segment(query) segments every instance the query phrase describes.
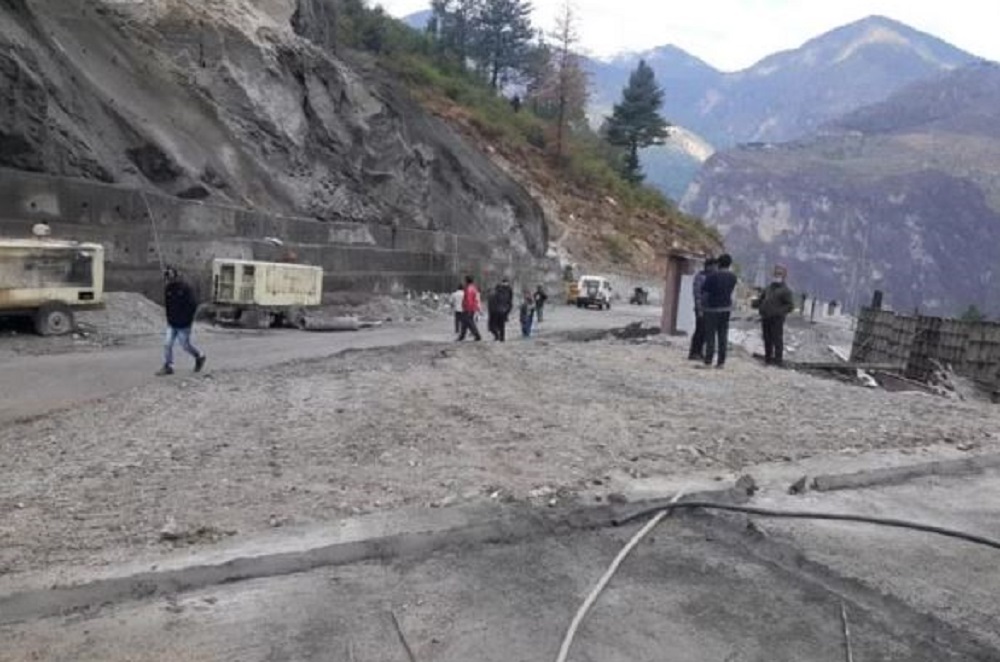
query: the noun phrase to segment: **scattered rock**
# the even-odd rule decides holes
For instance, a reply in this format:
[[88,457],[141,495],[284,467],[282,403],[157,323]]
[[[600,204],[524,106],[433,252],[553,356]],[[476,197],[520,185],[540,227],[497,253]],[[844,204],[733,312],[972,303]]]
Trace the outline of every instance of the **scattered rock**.
[[458,498],[456,495],[449,495],[444,498],[430,503],[430,508],[441,508],[450,506],[458,502]]
[[175,541],[179,539],[181,534],[177,521],[171,516],[160,531],[160,539],[164,541]]
[[213,543],[237,533],[233,530],[221,530],[213,526],[201,526],[189,529],[185,529],[179,526],[175,518],[170,517],[160,532],[160,541],[171,542],[175,544],[186,544],[191,545],[203,543]]
[[615,492],[617,493],[612,493],[607,496],[609,502],[615,505],[623,505],[628,503],[628,499],[625,495]]
[[787,492],[792,495],[797,495],[802,494],[806,492],[808,488],[808,476],[803,476],[790,486]]
[[611,335],[620,340],[636,340],[645,339],[649,337],[658,335],[662,332],[659,327],[648,327],[641,321],[628,324],[625,328],[611,330]]
[[676,446],[676,451],[687,452],[693,459],[697,460],[707,456],[707,453],[699,447],[692,445],[680,445]]
[[739,491],[745,492],[749,496],[753,496],[759,489],[753,477],[747,474],[744,474],[738,478],[734,487]]

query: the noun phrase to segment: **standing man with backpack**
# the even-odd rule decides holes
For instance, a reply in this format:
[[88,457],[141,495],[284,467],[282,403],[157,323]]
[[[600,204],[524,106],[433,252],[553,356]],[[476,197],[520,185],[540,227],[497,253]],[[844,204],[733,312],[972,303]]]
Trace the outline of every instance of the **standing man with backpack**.
[[738,280],[736,275],[731,271],[732,259],[730,255],[724,254],[717,259],[717,270],[706,276],[702,289],[706,335],[704,361],[706,368],[711,366],[718,345],[718,356],[716,367],[722,369],[727,358],[729,325],[733,304],[733,294]]
[[157,376],[166,376],[174,374],[173,363],[173,345],[179,341],[183,349],[195,359],[194,372],[200,372],[206,363],[206,355],[191,344],[191,332],[197,308],[197,300],[191,286],[183,280],[175,268],[169,267],[164,271],[165,285],[164,302],[168,326],[164,350],[164,363],[161,369],[157,372]]

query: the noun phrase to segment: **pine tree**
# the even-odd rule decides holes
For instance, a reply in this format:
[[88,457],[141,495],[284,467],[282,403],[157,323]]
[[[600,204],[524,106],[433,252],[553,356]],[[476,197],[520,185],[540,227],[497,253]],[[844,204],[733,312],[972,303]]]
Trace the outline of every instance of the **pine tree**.
[[485,0],[476,25],[475,34],[475,58],[490,82],[491,87],[496,90],[506,80],[509,73],[523,68],[530,51],[530,43],[534,33],[530,22],[531,4],[526,0]]
[[640,61],[636,70],[631,73],[627,87],[623,91],[622,101],[614,106],[613,113],[606,121],[606,138],[611,144],[622,147],[626,150],[623,168],[623,176],[629,181],[635,184],[641,183],[644,178],[639,160],[639,150],[649,146],[663,144],[668,136],[668,123],[659,112],[663,102],[664,92],[656,82],[654,72],[644,61]]
[[472,55],[475,38],[474,34],[477,27],[482,9],[482,2],[478,0],[432,0],[432,17],[428,27],[441,53],[455,59],[460,67],[464,68]]

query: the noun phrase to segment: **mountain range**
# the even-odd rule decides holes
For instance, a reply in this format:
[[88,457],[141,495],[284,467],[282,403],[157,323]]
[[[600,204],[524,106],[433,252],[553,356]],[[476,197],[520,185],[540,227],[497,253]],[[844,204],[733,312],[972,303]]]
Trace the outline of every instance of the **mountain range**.
[[[666,94],[663,111],[668,120],[717,150],[748,142],[780,142],[804,136],[829,121],[857,108],[883,100],[909,83],[974,62],[977,58],[939,39],[883,16],[871,16],[813,38],[797,49],[776,53],[742,71],[725,73],[671,44],[640,53],[620,55],[609,60],[587,60],[592,83],[591,117],[606,116],[619,97],[630,72],[641,58],[650,64]],[[688,150],[688,139],[647,151],[643,160],[649,181],[676,199],[680,197],[704,160],[704,149]]]
[[809,293],[846,302],[850,309],[866,301],[874,289],[884,290],[894,308],[931,314],[957,314],[971,304],[994,315],[1000,314],[1000,65],[980,62],[912,83],[883,101],[853,111],[816,129],[809,137],[781,144],[752,144],[717,153],[705,165],[682,202],[682,209],[701,216],[720,229],[730,250],[745,265],[755,264],[760,258],[789,265],[795,287]]

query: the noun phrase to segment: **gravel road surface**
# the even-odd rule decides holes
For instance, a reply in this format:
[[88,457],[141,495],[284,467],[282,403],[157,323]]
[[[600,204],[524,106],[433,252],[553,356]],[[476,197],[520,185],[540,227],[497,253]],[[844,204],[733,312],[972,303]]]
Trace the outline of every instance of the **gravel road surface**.
[[[964,449],[991,450],[1000,446],[1000,408],[914,394],[888,394],[765,367],[737,355],[725,371],[699,369],[687,361],[684,348],[659,341],[635,345],[620,341],[570,342],[553,333],[549,339],[507,343],[419,344],[349,352],[340,356],[265,367],[259,364],[304,351],[286,339],[250,339],[230,344],[226,371],[159,381],[142,380],[134,388],[78,408],[2,427],[0,431],[0,523],[0,570],[11,573],[66,564],[99,564],[289,525],[331,521],[348,514],[413,505],[439,506],[476,498],[565,500],[608,483],[610,475],[655,476],[709,469],[726,474],[760,462],[875,449],[914,448],[947,442]],[[256,351],[261,342],[280,349],[264,359]],[[235,370],[241,360],[260,368]],[[414,331],[393,330],[416,340]]]

